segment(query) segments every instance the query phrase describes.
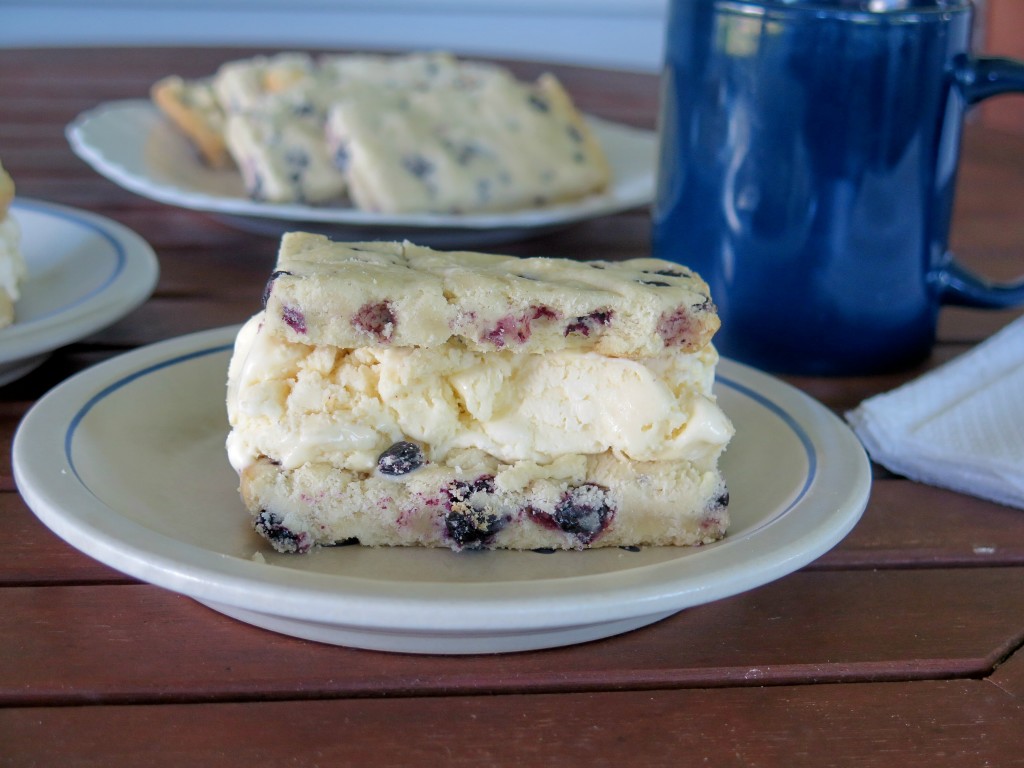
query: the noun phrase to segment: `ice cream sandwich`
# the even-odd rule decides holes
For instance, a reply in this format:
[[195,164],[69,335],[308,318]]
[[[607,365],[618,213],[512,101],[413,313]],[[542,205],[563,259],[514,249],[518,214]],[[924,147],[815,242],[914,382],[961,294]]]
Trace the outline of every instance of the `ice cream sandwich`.
[[316,234],[290,233],[282,239],[278,262],[264,293],[265,308],[244,325],[237,337],[228,375],[229,460],[240,476],[240,492],[256,530],[281,552],[306,552],[315,546],[357,542],[369,546],[426,546],[462,549],[586,549],[591,547],[706,544],[726,535],[729,494],[717,463],[734,431],[711,391],[718,357],[711,339],[720,324],[706,284],[688,268],[662,260],[590,261],[437,251],[407,243],[336,243]]

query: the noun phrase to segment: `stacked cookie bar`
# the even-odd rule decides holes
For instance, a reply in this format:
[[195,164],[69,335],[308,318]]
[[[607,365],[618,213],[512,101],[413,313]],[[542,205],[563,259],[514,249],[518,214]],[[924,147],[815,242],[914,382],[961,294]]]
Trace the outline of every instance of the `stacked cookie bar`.
[[605,190],[611,175],[602,148],[558,80],[546,74],[534,82],[520,82],[505,67],[459,60],[445,53],[419,53],[402,56],[336,55],[316,59],[296,52],[227,62],[213,77],[188,81],[172,75],[152,87],[153,101],[193,142],[206,162],[217,169],[237,165],[249,195],[258,200],[320,204],[346,202],[363,210],[387,213],[461,213],[523,209],[576,199]]
[[719,323],[705,284],[690,270],[665,261],[590,262],[434,251],[407,243],[335,243],[316,235],[294,233],[284,236],[276,268],[265,293],[265,309],[244,325],[237,338],[228,379],[229,459],[240,475],[241,494],[258,530],[278,551],[305,552],[316,546],[356,541],[366,545],[421,545],[453,548],[570,549],[633,545],[696,545],[720,539],[728,527],[728,493],[717,462],[733,431],[711,392],[717,355],[710,341]]

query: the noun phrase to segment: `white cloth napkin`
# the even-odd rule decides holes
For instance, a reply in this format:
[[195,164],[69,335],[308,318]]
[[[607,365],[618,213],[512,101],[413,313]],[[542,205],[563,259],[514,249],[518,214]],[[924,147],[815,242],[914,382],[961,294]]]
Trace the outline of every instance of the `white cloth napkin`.
[[967,353],[901,387],[866,400],[845,416],[873,459],[893,472],[920,482],[951,489],[1024,509],[1024,316]]

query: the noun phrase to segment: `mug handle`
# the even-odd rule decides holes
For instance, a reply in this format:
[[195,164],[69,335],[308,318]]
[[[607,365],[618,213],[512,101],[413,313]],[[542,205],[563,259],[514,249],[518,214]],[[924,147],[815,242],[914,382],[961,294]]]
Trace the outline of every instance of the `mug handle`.
[[[948,304],[982,308],[1005,308],[1024,304],[1024,277],[1010,283],[998,283],[975,274],[951,258],[939,273],[941,302]],[[957,73],[957,78],[962,88],[967,104],[974,104],[994,95],[1009,92],[1024,92],[1024,62],[994,57],[981,57],[966,60]]]

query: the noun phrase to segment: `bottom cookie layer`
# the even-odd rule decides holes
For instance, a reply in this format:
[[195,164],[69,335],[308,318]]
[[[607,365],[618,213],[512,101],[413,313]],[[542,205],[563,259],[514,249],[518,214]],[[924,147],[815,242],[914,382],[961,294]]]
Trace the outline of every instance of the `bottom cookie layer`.
[[573,455],[543,466],[524,461],[508,466],[478,450],[467,450],[450,457],[444,465],[428,464],[409,470],[399,455],[394,464],[396,475],[354,473],[321,462],[287,470],[268,459],[259,460],[241,472],[241,495],[255,519],[255,529],[279,551],[303,553],[318,545],[332,545],[356,541],[367,546],[425,546],[461,549],[583,549],[597,547],[657,545],[688,546],[710,543],[723,537],[728,526],[728,492],[718,470],[702,470],[688,462],[629,462],[608,453],[596,456]]

